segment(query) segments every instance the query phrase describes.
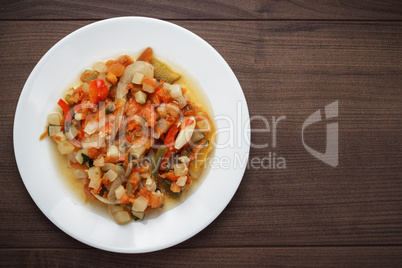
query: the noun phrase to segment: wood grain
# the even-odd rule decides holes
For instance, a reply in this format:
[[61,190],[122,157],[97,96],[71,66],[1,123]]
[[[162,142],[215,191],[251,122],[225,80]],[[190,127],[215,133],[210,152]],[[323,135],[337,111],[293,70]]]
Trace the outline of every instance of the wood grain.
[[[250,115],[263,115],[271,122],[271,117],[285,115],[286,119],[278,125],[277,148],[272,147],[270,134],[253,134],[252,141],[256,143],[269,142],[269,147],[262,149],[252,149],[250,159],[266,157],[271,151],[286,159],[286,170],[248,168],[241,184],[234,198],[222,214],[200,234],[170,250],[143,256],[163,256],[180,264],[182,253],[185,260],[196,254],[193,258],[219,264],[228,261],[218,256],[244,264],[239,252],[247,252],[251,264],[278,263],[302,264],[303,259],[309,263],[333,265],[340,262],[360,264],[368,256],[394,256],[388,260],[392,265],[400,260],[401,247],[322,248],[272,249],[264,248],[275,246],[382,245],[402,245],[402,178],[401,155],[402,113],[401,74],[402,24],[398,22],[341,22],[191,21],[173,21],[199,35],[216,48],[232,67],[242,86],[249,105]],[[65,35],[90,22],[86,21],[7,21],[1,23],[0,45],[2,49],[0,71],[0,99],[3,110],[0,133],[1,137],[0,168],[3,172],[0,181],[0,248],[0,257],[6,265],[22,261],[26,263],[35,260],[40,265],[67,263],[79,266],[70,256],[91,254],[89,260],[95,260],[99,253],[69,237],[54,226],[39,210],[30,198],[19,176],[12,149],[12,126],[16,104],[25,80],[36,63],[49,48]],[[308,115],[339,99],[339,111],[340,162],[338,167],[332,168],[317,160],[304,149],[301,140],[301,126]],[[309,145],[314,148],[323,148],[325,134],[324,123],[307,132]],[[370,262],[380,263],[386,259],[371,257]],[[253,121],[253,128],[261,127],[261,122]],[[156,266],[163,263],[151,258]],[[108,254],[115,260],[119,255]]]
[[229,1],[222,0],[200,1],[193,1],[189,0],[175,1],[162,0],[158,1],[131,1],[117,0],[112,3],[107,1],[89,1],[45,0],[33,1],[25,0],[21,1],[3,0],[0,6],[0,20],[21,19],[83,19],[88,20],[109,18],[119,16],[145,16],[163,19],[184,19],[188,20],[201,19],[259,19],[282,20],[402,20],[402,5],[400,1],[396,0],[375,1],[371,0],[361,1],[343,1],[339,0],[333,1],[329,0],[321,1],[296,0],[290,1],[241,0]]
[[177,249],[168,249],[162,252],[156,252],[144,254],[118,254],[92,249],[84,250],[42,249],[0,250],[0,264],[9,267],[14,266],[79,267],[114,267],[130,263],[140,267],[180,267],[187,266],[196,267],[217,266],[244,267],[281,267],[285,266],[308,267],[341,267],[345,266],[364,267],[368,265],[372,267],[398,267],[402,261],[401,248],[395,247],[320,247],[262,248],[258,247],[248,248],[227,248]]

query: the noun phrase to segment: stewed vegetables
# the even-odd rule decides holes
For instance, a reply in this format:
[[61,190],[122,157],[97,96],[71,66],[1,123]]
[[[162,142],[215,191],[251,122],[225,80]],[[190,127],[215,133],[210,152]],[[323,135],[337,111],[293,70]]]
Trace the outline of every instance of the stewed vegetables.
[[207,112],[189,97],[185,88],[180,85],[180,74],[155,57],[151,48],[146,48],[136,61],[127,55],[105,62],[98,62],[89,70],[84,71],[81,76],[81,83],[78,87],[69,89],[58,103],[63,113],[51,113],[48,117],[47,133],[57,144],[59,152],[65,155],[75,177],[83,182],[83,189],[88,198],[108,204],[110,214],[117,223],[124,224],[132,220],[142,220],[149,210],[163,207],[167,198],[172,197],[176,198],[191,185],[192,181],[200,176],[205,159],[212,148],[213,130],[213,123]]

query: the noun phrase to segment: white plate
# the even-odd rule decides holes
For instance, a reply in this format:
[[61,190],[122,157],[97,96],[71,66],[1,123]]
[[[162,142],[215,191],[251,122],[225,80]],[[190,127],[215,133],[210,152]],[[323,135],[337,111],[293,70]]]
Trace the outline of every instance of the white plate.
[[[86,26],[68,35],[51,48],[36,65],[26,82],[21,94],[16,111],[14,126],[14,147],[18,168],[26,188],[39,208],[52,222],[69,235],[84,243],[97,248],[114,252],[133,253],[148,252],[163,249],[177,244],[195,235],[212,222],[224,210],[239,186],[245,170],[249,152],[249,132],[242,131],[249,128],[249,115],[246,101],[241,88],[233,72],[223,58],[204,40],[187,30],[174,24],[159,20],[141,17],[122,17],[100,21]],[[217,137],[218,146],[214,155],[217,160],[198,189],[179,205],[156,218],[120,226],[107,217],[99,214],[84,205],[75,202],[70,189],[66,189],[64,179],[54,165],[49,143],[38,139],[45,127],[48,114],[56,108],[57,101],[82,71],[98,60],[110,58],[123,54],[135,54],[150,45],[155,52],[189,72],[199,83],[209,98],[214,113],[216,127],[219,133]],[[220,168],[217,163],[222,160]]]

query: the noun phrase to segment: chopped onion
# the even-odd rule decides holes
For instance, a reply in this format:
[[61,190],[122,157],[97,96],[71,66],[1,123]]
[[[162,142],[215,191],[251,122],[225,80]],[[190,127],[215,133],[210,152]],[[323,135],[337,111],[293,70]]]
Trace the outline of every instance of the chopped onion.
[[111,205],[120,204],[120,201],[111,201],[98,195],[94,194],[91,192],[93,196],[103,203]]

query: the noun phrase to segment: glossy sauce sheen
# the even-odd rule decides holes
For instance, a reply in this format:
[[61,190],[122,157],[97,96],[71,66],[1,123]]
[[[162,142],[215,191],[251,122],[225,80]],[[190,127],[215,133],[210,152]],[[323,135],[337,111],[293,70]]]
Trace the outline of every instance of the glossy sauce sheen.
[[[92,196],[86,196],[83,190],[84,183],[84,179],[76,179],[73,174],[73,169],[68,166],[68,160],[66,155],[60,154],[55,143],[52,141],[52,152],[57,166],[63,176],[69,191],[73,192],[72,201],[77,205],[84,205],[102,215],[106,218],[112,220],[108,212],[108,205],[101,202]],[[182,76],[176,83],[180,84],[181,87],[186,89],[186,93],[194,103],[204,111],[208,113],[211,125],[211,133],[214,133],[215,129],[212,110],[207,97],[199,84],[190,74],[158,57],[161,60],[169,65],[174,70],[181,74]],[[165,203],[163,208],[155,209],[151,209],[144,218],[144,220],[155,218],[163,212],[173,208],[182,202],[196,190],[208,173],[209,169],[208,164],[204,164],[202,173],[198,179],[192,181],[191,185],[184,190],[179,198],[173,198],[168,195],[165,195]],[[214,147],[208,154],[208,159],[212,158],[214,153]],[[74,88],[80,84],[78,81],[73,84]]]

